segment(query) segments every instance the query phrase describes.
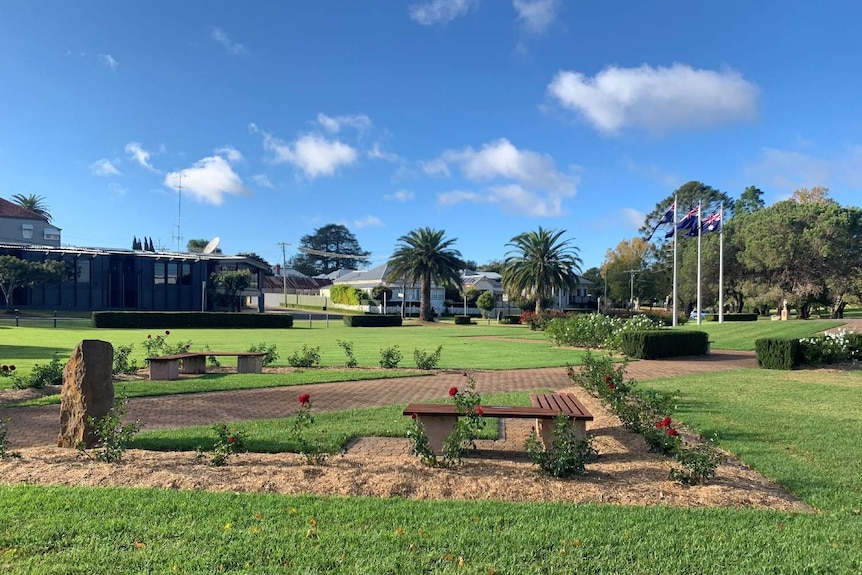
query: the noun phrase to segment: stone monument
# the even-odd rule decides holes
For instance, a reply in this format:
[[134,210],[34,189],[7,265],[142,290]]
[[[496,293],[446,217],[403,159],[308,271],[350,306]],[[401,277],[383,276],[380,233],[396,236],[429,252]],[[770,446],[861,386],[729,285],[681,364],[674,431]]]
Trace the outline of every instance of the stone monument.
[[88,449],[95,446],[97,439],[91,426],[87,424],[87,417],[99,418],[104,417],[114,406],[114,389],[112,377],[113,348],[110,343],[98,340],[82,340],[75,348],[64,368],[61,394],[59,447],[75,448],[81,440]]

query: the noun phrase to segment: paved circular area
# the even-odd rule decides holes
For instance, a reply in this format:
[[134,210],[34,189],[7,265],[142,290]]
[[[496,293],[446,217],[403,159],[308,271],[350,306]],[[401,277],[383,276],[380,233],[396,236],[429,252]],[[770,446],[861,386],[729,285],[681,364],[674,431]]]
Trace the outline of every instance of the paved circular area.
[[[464,377],[461,373],[443,372],[432,376],[318,384],[276,388],[224,391],[130,399],[125,407],[128,420],[140,420],[146,430],[213,424],[219,422],[285,417],[293,415],[298,407],[297,398],[301,393],[311,393],[315,411],[322,412],[397,404],[445,398],[450,387],[464,385]],[[629,364],[626,373],[629,378],[641,380],[756,367],[754,352],[733,352],[721,351],[711,355],[648,361],[640,360]],[[10,449],[56,444],[59,429],[59,405],[39,407],[0,409],[0,418],[10,418],[8,438]],[[471,371],[478,391],[483,394],[540,389],[558,390],[571,386],[564,367],[497,371]],[[398,454],[404,452],[406,441],[397,439],[370,438],[350,447],[351,451],[360,450],[364,453]],[[496,447],[505,451],[507,446],[500,444]]]

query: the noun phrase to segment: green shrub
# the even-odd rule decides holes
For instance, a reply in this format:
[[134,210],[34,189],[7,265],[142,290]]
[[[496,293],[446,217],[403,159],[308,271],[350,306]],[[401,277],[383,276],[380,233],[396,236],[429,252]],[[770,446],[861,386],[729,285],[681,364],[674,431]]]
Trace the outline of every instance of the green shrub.
[[577,437],[574,423],[568,416],[561,414],[556,418],[552,446],[546,450],[538,439],[535,428],[525,443],[525,448],[531,461],[552,477],[563,478],[584,474],[586,464],[596,458],[598,454],[592,444],[592,435],[581,439]]
[[708,333],[696,331],[634,331],[621,334],[621,352],[630,358],[643,359],[657,359],[671,357],[698,355],[706,355],[708,346]]
[[114,352],[112,370],[112,374],[130,374],[136,372],[138,369],[138,365],[136,360],[130,358],[133,349],[133,345],[118,346],[114,348]]
[[330,291],[330,298],[333,303],[345,305],[359,305],[361,302],[364,294],[360,289],[344,284],[336,284],[331,286]]
[[62,385],[63,381],[63,371],[64,365],[59,359],[57,354],[53,354],[52,359],[48,364],[44,365],[36,364],[28,375],[24,376],[16,372],[13,376],[13,386],[19,389],[33,388],[38,389],[44,388],[47,385]]
[[96,438],[96,444],[92,455],[87,452],[85,443],[81,440],[76,446],[79,453],[92,459],[108,463],[120,463],[133,438],[140,430],[141,426],[140,421],[123,425],[122,421],[127,401],[126,397],[121,395],[115,399],[114,405],[105,416],[99,418],[87,417],[87,427],[91,429]]
[[262,365],[267,366],[273,364],[279,357],[276,346],[275,344],[267,345],[264,341],[256,345],[251,345],[248,350],[249,352],[266,353],[262,358]]
[[512,324],[516,325],[521,323],[521,315],[506,315],[502,316],[499,323],[502,324]]
[[344,315],[343,320],[344,324],[349,327],[394,327],[402,325],[402,318],[398,315]]
[[312,367],[319,364],[320,360],[320,347],[308,347],[307,345],[303,344],[302,348],[293,352],[287,359],[288,363],[291,367]]
[[356,367],[358,364],[353,351],[353,346],[352,342],[337,340],[337,344],[344,350],[346,357],[345,367],[350,368]]
[[468,315],[455,315],[454,318],[454,323],[457,325],[471,325],[472,323],[471,317]]
[[398,346],[396,345],[391,347],[385,348],[380,350],[380,356],[381,358],[379,362],[380,367],[388,369],[392,369],[397,368],[402,358],[402,354]]
[[765,369],[769,369],[790,370],[800,365],[802,360],[801,346],[798,339],[778,338],[760,338],[755,341],[755,348],[758,366]]
[[93,326],[97,328],[127,328],[150,329],[195,328],[259,328],[263,329],[280,328],[291,328],[293,324],[293,316],[288,314],[256,314],[213,312],[131,312],[99,311],[92,314]]
[[442,344],[433,353],[429,354],[422,350],[416,349],[414,351],[414,358],[417,368],[424,370],[431,370],[435,369],[439,361],[442,351]]

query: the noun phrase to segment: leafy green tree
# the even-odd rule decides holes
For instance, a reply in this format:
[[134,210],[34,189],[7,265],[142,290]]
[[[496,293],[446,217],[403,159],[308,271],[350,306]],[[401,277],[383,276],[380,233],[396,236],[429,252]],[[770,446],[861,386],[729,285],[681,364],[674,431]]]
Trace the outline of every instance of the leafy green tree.
[[508,292],[514,295],[523,295],[536,297],[535,312],[540,313],[543,308],[543,299],[552,297],[555,292],[567,289],[574,289],[578,284],[578,275],[582,262],[578,255],[579,249],[573,245],[569,239],[560,240],[566,230],[546,230],[540,226],[537,231],[525,232],[514,237],[506,245],[512,248],[508,253],[501,273],[503,285]]
[[362,250],[360,245],[355,236],[345,226],[337,224],[331,224],[315,229],[314,233],[303,236],[300,240],[300,244],[302,253],[293,258],[291,262],[293,268],[306,275],[313,276],[330,273],[338,269],[350,269],[354,270],[368,265],[370,252]]
[[748,213],[752,213],[765,207],[765,203],[762,197],[764,192],[755,186],[748,186],[743,192],[740,197],[736,202],[734,206],[734,210],[736,214]]
[[[658,203],[652,212],[647,214],[644,224],[639,231],[641,235],[646,236],[651,232],[664,215],[676,197],[678,202],[677,211],[678,217],[682,218],[689,209],[697,206],[700,201],[704,216],[717,212],[723,206],[726,214],[733,210],[734,202],[727,194],[698,181],[690,181],[680,187],[674,192]],[[659,239],[664,236],[659,232],[653,237]],[[667,230],[673,229],[668,225]]]
[[500,273],[502,269],[504,264],[503,260],[491,260],[475,269],[479,271]]
[[274,275],[271,264],[261,256],[253,252],[241,252],[236,255],[258,262],[266,266],[265,275],[271,276]]
[[54,260],[50,260],[43,262],[34,262],[8,255],[0,255],[0,290],[5,300],[8,312],[12,309],[12,297],[15,289],[21,287],[27,287],[43,282],[48,283],[61,281],[66,271],[65,263]]
[[476,298],[476,306],[484,312],[485,312],[486,317],[493,311],[496,306],[496,301],[494,295],[491,291],[484,291]]
[[445,230],[435,230],[425,227],[414,230],[399,238],[400,243],[388,263],[386,281],[392,283],[404,281],[420,284],[420,309],[419,320],[424,321],[433,321],[430,293],[432,281],[441,286],[448,284],[461,286],[461,279],[459,271],[465,267],[458,250],[451,248],[457,239],[445,239]]
[[211,274],[210,279],[211,283],[222,293],[231,310],[239,312],[241,308],[240,292],[248,288],[251,282],[252,275],[249,269],[241,269],[239,270],[222,270]]
[[27,195],[19,194],[15,194],[11,197],[13,202],[20,206],[44,217],[48,222],[52,222],[52,217],[50,213],[44,197],[33,194]]

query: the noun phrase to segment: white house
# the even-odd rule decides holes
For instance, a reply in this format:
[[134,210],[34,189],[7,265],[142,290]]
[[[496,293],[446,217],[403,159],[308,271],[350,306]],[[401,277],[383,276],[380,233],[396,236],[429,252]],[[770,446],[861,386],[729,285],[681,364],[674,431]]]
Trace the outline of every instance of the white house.
[[[373,290],[378,287],[387,287],[391,292],[391,299],[387,298],[387,306],[401,306],[403,302],[409,305],[418,304],[420,300],[420,285],[414,283],[398,281],[387,283],[384,279],[388,270],[388,262],[370,269],[352,271],[333,279],[333,285],[345,284],[361,290],[371,296]],[[438,315],[444,312],[445,289],[432,283],[431,290],[431,306]],[[321,295],[330,297],[330,286],[321,289]]]

